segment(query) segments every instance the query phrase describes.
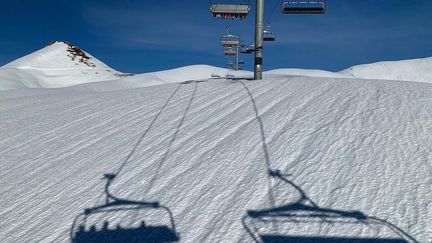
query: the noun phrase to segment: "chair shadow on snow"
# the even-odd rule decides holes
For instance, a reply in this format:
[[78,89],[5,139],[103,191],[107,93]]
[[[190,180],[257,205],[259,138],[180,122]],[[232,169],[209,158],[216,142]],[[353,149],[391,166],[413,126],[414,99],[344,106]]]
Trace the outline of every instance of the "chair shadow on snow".
[[[127,156],[115,174],[104,174],[103,178],[106,182],[103,194],[105,198],[104,202],[99,205],[89,208],[84,209],[84,212],[75,217],[70,230],[70,238],[72,243],[112,243],[116,242],[147,243],[176,242],[180,240],[179,234],[177,233],[173,215],[170,209],[156,201],[150,202],[125,199],[114,196],[109,190],[112,183],[118,176],[125,166],[129,161],[148,132],[183,84],[179,84],[159,111],[155,116],[149,126],[143,133],[131,151]],[[189,109],[191,103],[197,87],[196,85],[187,109]],[[180,124],[184,121],[185,117],[183,117]],[[161,163],[165,162],[162,159]],[[171,141],[170,147],[173,141]]]
[[[71,228],[70,236],[72,243],[107,242],[105,243],[124,242],[140,243],[149,242],[175,242],[179,241],[179,236],[176,230],[173,216],[169,208],[160,204],[159,202],[154,202],[136,201],[118,198],[113,195],[109,192],[109,187],[116,175],[114,174],[105,174],[103,178],[107,180],[104,193],[106,198],[104,203],[98,206],[87,208],[79,215],[75,219]],[[164,218],[166,219],[164,224],[156,223],[153,221],[159,221]],[[110,228],[110,223],[116,226]],[[152,221],[149,225],[146,220]],[[152,217],[150,219],[145,217]]]
[[[338,243],[346,243],[350,242],[361,243],[394,243],[417,242],[414,238],[395,225],[382,219],[375,217],[369,216],[359,211],[350,211],[321,207],[311,200],[299,186],[287,179],[288,175],[284,175],[278,170],[269,170],[269,177],[282,181],[296,191],[301,196],[295,201],[285,205],[259,210],[248,210],[246,216],[242,218],[243,227],[254,240],[255,242],[274,243],[284,242],[311,243],[316,243],[320,242],[327,243],[333,242]],[[346,235],[340,232],[361,232],[362,237]],[[386,236],[380,236],[384,231]],[[321,228],[326,228],[325,232]]]
[[304,191],[304,190],[292,181],[288,179],[289,175],[282,174],[280,170],[275,170],[271,168],[271,162],[265,135],[263,121],[259,114],[256,102],[251,92],[244,82],[240,81],[249,95],[256,117],[259,127],[262,143],[262,147],[268,175],[268,180],[276,180],[288,186],[289,190],[298,195],[298,199],[290,203],[279,206],[275,206],[275,189],[270,187],[268,193],[269,199],[272,205],[270,208],[259,210],[248,210],[242,220],[243,227],[254,242],[273,243],[328,243],[332,242],[337,243],[345,243],[349,242],[360,243],[393,243],[418,242],[418,241],[395,225],[385,220],[375,217],[367,215],[359,211],[350,211],[321,207],[314,202]]

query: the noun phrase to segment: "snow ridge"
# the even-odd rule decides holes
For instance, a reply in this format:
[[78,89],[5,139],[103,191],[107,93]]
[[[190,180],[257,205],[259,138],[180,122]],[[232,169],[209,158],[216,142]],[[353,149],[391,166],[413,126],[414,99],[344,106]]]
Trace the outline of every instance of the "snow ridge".
[[370,79],[400,80],[407,81],[411,81],[432,83],[432,56],[427,58],[414,59],[410,60],[394,61],[378,62],[376,63],[359,65],[351,67],[340,72],[340,74],[346,75],[357,78]]

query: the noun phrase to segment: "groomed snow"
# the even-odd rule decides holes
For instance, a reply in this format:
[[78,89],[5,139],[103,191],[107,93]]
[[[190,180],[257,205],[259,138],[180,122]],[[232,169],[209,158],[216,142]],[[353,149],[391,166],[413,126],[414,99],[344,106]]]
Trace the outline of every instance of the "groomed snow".
[[432,83],[432,56],[427,58],[413,59],[409,60],[393,61],[380,62],[369,64],[358,65],[344,70],[338,73],[345,75],[348,75],[352,77],[370,79],[377,79],[396,80],[411,81]]
[[[122,237],[145,236],[142,230],[153,227],[182,242],[252,242],[256,240],[320,239],[329,241],[339,239],[381,240],[385,242],[429,242],[432,237],[432,156],[432,85],[424,83],[353,79],[271,76],[259,81],[217,79],[106,92],[77,91],[72,88],[9,91],[7,96],[0,96],[0,186],[0,242],[88,242],[96,231],[101,237],[112,234]],[[84,210],[105,203],[107,193],[117,199],[117,204],[107,208],[117,210],[101,213],[90,209],[84,221]],[[105,173],[116,174],[106,192]],[[147,202],[157,202],[165,207],[159,207]],[[143,220],[147,226],[140,226]]]

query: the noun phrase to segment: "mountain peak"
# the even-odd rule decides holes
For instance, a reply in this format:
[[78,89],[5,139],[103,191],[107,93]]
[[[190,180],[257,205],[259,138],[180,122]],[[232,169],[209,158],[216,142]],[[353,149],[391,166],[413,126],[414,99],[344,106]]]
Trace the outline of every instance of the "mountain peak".
[[92,57],[91,57],[84,51],[76,45],[71,42],[58,40],[54,40],[49,43],[48,46],[56,45],[60,44],[61,45],[66,45],[67,47],[68,57],[70,57],[72,61],[77,61],[86,65],[90,67],[96,67],[96,65],[92,62],[91,61]]
[[100,61],[71,42],[55,40],[50,42],[47,46],[41,49],[5,65],[4,67],[11,68],[26,68],[49,69],[79,68],[84,69],[88,68],[92,69],[96,68],[101,69],[112,69]]
[[62,41],[51,41],[48,46],[41,49],[16,60],[0,68],[0,78],[5,84],[2,86],[7,88],[5,89],[24,87],[38,88],[42,87],[47,88],[53,88],[70,86],[85,83],[119,79],[123,74],[111,68],[91,55],[70,42]]

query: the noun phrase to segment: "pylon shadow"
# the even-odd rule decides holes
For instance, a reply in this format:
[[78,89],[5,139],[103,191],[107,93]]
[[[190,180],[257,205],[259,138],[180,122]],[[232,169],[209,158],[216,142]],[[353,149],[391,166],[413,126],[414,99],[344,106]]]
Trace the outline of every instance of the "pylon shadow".
[[[180,240],[179,236],[176,230],[172,213],[168,207],[164,206],[157,202],[136,201],[118,198],[111,194],[109,190],[111,183],[116,176],[115,174],[105,174],[103,178],[107,180],[104,192],[106,198],[104,203],[100,205],[85,209],[84,212],[76,217],[71,228],[70,236],[72,243],[103,242],[137,242],[175,242]],[[160,219],[165,217],[167,219],[164,224],[160,224]],[[110,227],[110,223],[115,225],[115,227]],[[150,225],[147,221],[154,221],[158,223],[150,222]],[[150,219],[145,217],[153,217]],[[127,218],[122,220],[122,217]]]

